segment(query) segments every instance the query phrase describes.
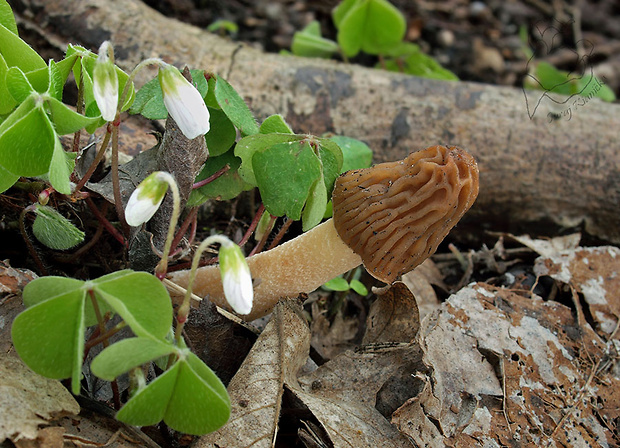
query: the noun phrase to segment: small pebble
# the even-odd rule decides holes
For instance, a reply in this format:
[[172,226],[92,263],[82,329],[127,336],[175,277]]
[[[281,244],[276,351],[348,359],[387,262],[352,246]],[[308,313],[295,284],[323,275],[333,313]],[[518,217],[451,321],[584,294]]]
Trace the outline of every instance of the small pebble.
[[441,46],[446,47],[451,47],[454,43],[455,38],[454,33],[450,30],[443,29],[441,30],[440,30],[437,36],[438,42]]

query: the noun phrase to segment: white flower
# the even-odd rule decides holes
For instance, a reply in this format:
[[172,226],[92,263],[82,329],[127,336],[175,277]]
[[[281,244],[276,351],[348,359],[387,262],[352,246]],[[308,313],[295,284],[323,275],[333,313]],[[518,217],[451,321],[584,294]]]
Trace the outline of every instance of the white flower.
[[113,121],[116,116],[118,103],[119,87],[118,78],[115,66],[109,58],[108,54],[109,42],[105,40],[102,44],[99,50],[99,55],[95,63],[93,74],[93,92],[95,100],[103,118],[107,121]]
[[165,65],[160,67],[158,77],[163,94],[163,100],[166,108],[185,136],[189,139],[193,139],[199,136],[206,134],[210,128],[209,117],[209,112],[199,91],[189,82],[184,77],[176,68],[170,65]]
[[131,226],[139,226],[151,219],[161,204],[167,191],[169,184],[166,178],[167,176],[171,177],[170,173],[162,172],[153,172],[142,181],[139,186],[135,189],[130,197],[125,210],[125,218],[127,223]]
[[225,297],[233,309],[239,314],[246,315],[250,313],[252,309],[253,297],[253,289],[250,271],[244,256],[239,246],[227,239],[221,241],[221,246],[219,252],[219,263],[224,292]]

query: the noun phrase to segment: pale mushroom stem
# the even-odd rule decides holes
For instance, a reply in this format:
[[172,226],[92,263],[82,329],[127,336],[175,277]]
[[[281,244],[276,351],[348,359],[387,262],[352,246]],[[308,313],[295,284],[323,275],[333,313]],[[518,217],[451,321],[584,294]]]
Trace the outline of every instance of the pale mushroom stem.
[[[370,168],[349,171],[336,179],[333,195],[334,220],[329,220],[296,238],[272,250],[249,257],[247,261],[253,278],[257,281],[252,311],[246,318],[250,320],[268,314],[280,299],[311,292],[329,280],[364,263],[368,272],[378,280],[391,284],[401,275],[412,270],[435,252],[440,243],[471,206],[477,197],[479,178],[478,167],[473,157],[461,148],[437,145],[410,154],[405,160],[380,164]],[[207,296],[219,306],[227,308],[218,268],[212,265],[201,269],[197,274],[193,290],[202,297]],[[189,271],[180,271],[169,276],[173,282],[186,287],[189,280]]]
[[[312,292],[327,281],[362,264],[362,259],[349,248],[338,235],[332,220],[330,219],[307,232],[273,249],[246,258],[255,283],[253,308],[251,313],[242,317],[249,321],[268,314],[281,298],[296,297],[301,293]],[[196,295],[207,298],[220,307],[230,309],[224,295],[218,265],[199,267],[192,290]],[[171,281],[185,288],[189,280],[189,271],[171,272],[168,277]]]

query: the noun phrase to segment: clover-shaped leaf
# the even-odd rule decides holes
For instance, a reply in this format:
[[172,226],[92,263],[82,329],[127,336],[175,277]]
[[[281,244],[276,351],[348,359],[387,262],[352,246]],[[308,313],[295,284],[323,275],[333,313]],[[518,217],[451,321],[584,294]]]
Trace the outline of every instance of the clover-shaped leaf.
[[171,342],[144,337],[136,337],[122,340],[113,344],[102,351],[91,363],[91,369],[94,374],[100,378],[108,381],[112,381],[122,374],[127,372],[133,368],[167,355],[168,355],[178,350]]
[[238,174],[247,182],[258,187],[265,207],[269,213],[275,216],[286,215],[295,220],[301,219],[303,209],[303,228],[307,230],[319,223],[323,215],[336,178],[340,172],[343,160],[342,152],[336,143],[328,139],[305,135],[282,133],[260,134],[244,137],[235,148],[235,154],[243,160]]
[[16,34],[4,26],[0,26],[0,51],[8,67],[18,67],[24,72],[28,72],[48,67],[41,56]]
[[126,270],[104,276],[92,281],[96,295],[106,301],[127,323],[135,334],[139,336],[150,336],[162,339],[169,331],[172,324],[172,305],[166,289],[154,276],[144,272],[137,272]]
[[128,424],[141,426],[152,425],[162,420],[173,429],[187,434],[200,435],[216,430],[228,420],[230,413],[230,402],[226,389],[217,376],[195,355],[187,350],[173,366],[145,387],[135,393],[117,414],[115,418]]
[[210,115],[209,119],[210,123],[210,128],[205,137],[206,142],[209,153],[209,157],[216,157],[221,155],[228,151],[232,147],[236,140],[237,134],[234,126],[226,114],[220,109],[208,107]]
[[97,117],[87,117],[74,111],[60,101],[52,97],[47,97],[46,102],[49,109],[49,116],[54,125],[54,129],[58,135],[62,135],[74,133],[97,122]]
[[0,163],[3,167],[14,175],[23,176],[36,176],[44,174],[48,171],[54,149],[56,134],[48,117],[44,111],[42,102],[40,98],[32,98],[38,94],[32,94],[0,125]]
[[398,44],[404,37],[406,29],[405,19],[401,12],[386,0],[348,0],[341,3],[334,11],[333,16],[338,32],[337,38],[341,49],[346,56],[352,57],[358,54],[360,50],[370,54],[383,54],[391,47]]
[[319,22],[315,20],[311,22],[303,29],[294,34],[291,47],[293,54],[300,56],[311,57],[330,58],[333,54],[338,52],[339,48],[337,43],[331,40],[322,37]]
[[266,118],[261,124],[259,130],[260,134],[280,133],[289,134],[293,134],[292,130],[281,115],[275,114]]
[[215,85],[215,96],[218,103],[222,110],[228,117],[235,126],[244,136],[256,134],[259,132],[259,127],[253,115],[247,105],[242,98],[230,84],[223,77],[217,77]]
[[2,193],[8,189],[16,183],[20,176],[11,173],[1,166],[0,167],[0,193]]
[[235,147],[234,151],[236,156],[242,159],[242,163],[239,169],[239,174],[243,180],[252,185],[257,187],[257,183],[252,164],[252,159],[255,153],[262,151],[278,143],[295,142],[300,142],[305,136],[285,133],[273,133],[265,134],[261,133],[245,137],[240,140]]
[[255,153],[252,159],[252,166],[266,210],[274,216],[281,216],[286,215],[295,220],[300,220],[302,210],[310,193],[311,188],[321,176],[321,163],[308,142],[292,142],[278,143],[263,151]]
[[126,270],[113,273],[88,282],[52,276],[44,277],[32,281],[24,289],[23,296],[27,309],[15,318],[12,329],[13,344],[26,364],[39,374],[56,379],[72,377],[72,389],[75,394],[79,393],[84,344],[85,328],[97,323],[93,303],[94,299],[102,315],[110,310],[118,313],[129,325],[135,334],[153,339],[162,339],[170,330],[172,323],[172,308],[170,299],[162,283],[149,273]]
[[10,6],[5,0],[0,3],[0,25],[5,27],[11,32],[16,35],[18,34],[17,26],[15,20],[14,15]]
[[72,378],[72,392],[78,394],[80,390],[81,369],[84,347],[86,292],[81,281],[57,277],[43,277],[30,282],[23,291],[24,302],[30,307],[15,318],[12,328],[12,337],[13,343],[22,360],[34,371],[44,376],[55,379]]
[[17,103],[21,103],[35,90],[22,70],[17,67],[10,67],[6,74],[5,80],[8,91]]

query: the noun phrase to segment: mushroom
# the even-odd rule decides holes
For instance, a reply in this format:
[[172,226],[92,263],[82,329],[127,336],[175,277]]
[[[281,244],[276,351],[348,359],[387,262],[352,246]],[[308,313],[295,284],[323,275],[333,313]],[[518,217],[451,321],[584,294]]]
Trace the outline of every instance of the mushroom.
[[[372,276],[386,283],[393,283],[399,276],[412,270],[435,252],[440,243],[475,201],[478,193],[478,167],[473,157],[461,148],[436,145],[413,153],[401,161],[378,164],[370,168],[346,172],[337,179],[332,196],[334,217],[303,234],[271,250],[247,258],[252,275],[256,282],[252,312],[243,318],[251,320],[269,313],[280,299],[311,292],[329,280],[354,268],[363,263]],[[229,308],[224,297],[218,266],[207,266],[198,269],[193,289],[197,295],[208,298],[220,307]],[[189,270],[169,273],[169,279],[180,286],[187,287]]]

